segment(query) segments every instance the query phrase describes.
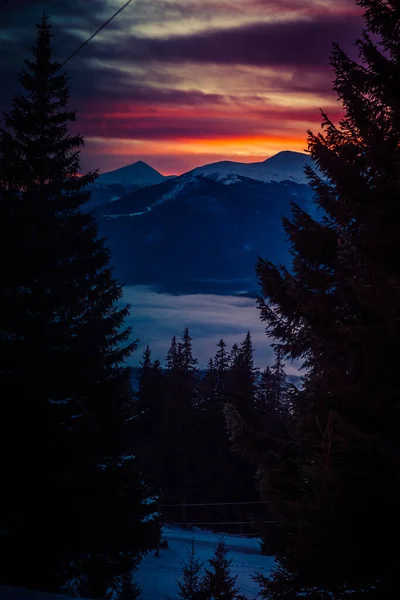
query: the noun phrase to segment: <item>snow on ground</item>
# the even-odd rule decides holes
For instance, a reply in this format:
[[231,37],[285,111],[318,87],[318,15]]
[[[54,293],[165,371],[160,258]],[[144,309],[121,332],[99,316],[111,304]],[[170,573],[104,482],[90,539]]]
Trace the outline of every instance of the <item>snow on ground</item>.
[[[242,594],[246,596],[247,600],[254,600],[258,593],[258,586],[250,577],[258,572],[268,574],[273,566],[273,557],[260,555],[258,539],[224,534],[215,534],[211,532],[194,528],[190,531],[171,526],[164,528],[163,538],[168,541],[169,549],[160,549],[160,558],[156,557],[154,551],[146,555],[142,561],[136,574],[136,580],[142,591],[143,600],[179,600],[177,589],[176,579],[181,578],[182,570],[182,561],[186,559],[186,549],[190,549],[194,537],[197,557],[208,566],[207,559],[212,557],[217,543],[222,537],[228,549],[228,559],[232,559],[231,570],[232,575],[238,575],[237,584]],[[0,585],[0,600],[69,600],[67,596],[59,594],[49,594],[42,592]]]
[[232,575],[238,575],[237,584],[241,592],[249,600],[253,600],[258,595],[258,586],[251,578],[256,572],[269,573],[273,565],[273,558],[261,555],[259,548],[259,540],[240,536],[215,534],[211,532],[198,529],[188,530],[170,526],[164,528],[163,537],[168,541],[169,549],[160,549],[160,558],[156,557],[154,552],[150,552],[143,560],[136,575],[136,580],[142,590],[144,600],[178,600],[176,579],[181,578],[182,568],[182,561],[186,559],[186,549],[190,548],[193,538],[194,538],[197,557],[208,566],[207,559],[211,558],[218,542],[222,537],[228,549],[228,559],[232,559],[231,569]]

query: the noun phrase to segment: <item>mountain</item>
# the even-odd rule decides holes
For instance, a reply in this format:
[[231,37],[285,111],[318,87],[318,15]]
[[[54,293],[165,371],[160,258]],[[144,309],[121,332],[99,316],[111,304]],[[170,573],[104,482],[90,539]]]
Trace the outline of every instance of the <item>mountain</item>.
[[[229,180],[206,176],[196,170],[170,180],[132,192],[113,202],[101,205],[95,209],[101,235],[108,238],[117,277],[125,284],[148,284],[173,293],[222,293],[233,294],[248,293],[257,289],[254,266],[258,254],[273,261],[289,264],[290,256],[281,224],[281,215],[290,215],[290,202],[294,201],[307,210],[313,211],[312,188],[293,180],[299,175],[294,167],[294,175],[284,171],[287,159],[281,164],[277,163],[286,180],[266,182],[235,173],[230,175]],[[298,158],[288,157],[295,162]]]
[[91,201],[83,208],[86,210],[91,210],[100,205],[117,200],[126,195],[143,188],[150,187],[154,185],[173,178],[175,176],[164,176],[146,163],[142,161],[141,160],[116,170],[101,174],[95,182],[88,187],[91,192]]
[[190,173],[193,175],[203,175],[221,182],[228,184],[235,183],[235,176],[242,176],[266,183],[288,181],[300,184],[307,184],[307,179],[304,173],[304,167],[307,165],[313,166],[311,158],[306,154],[288,151],[283,151],[264,161],[252,163],[244,163],[229,161],[216,162],[193,169]]
[[144,187],[160,183],[167,178],[143,161],[137,161],[137,162],[115,170],[101,174],[96,182],[103,185],[118,184],[128,186],[135,186]]

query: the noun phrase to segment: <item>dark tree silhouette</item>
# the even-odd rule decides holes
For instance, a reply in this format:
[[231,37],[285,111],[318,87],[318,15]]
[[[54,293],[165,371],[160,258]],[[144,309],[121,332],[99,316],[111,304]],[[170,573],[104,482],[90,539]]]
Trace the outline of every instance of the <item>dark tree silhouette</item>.
[[24,92],[14,98],[12,110],[5,117],[5,129],[0,130],[0,231],[2,285],[0,295],[0,385],[2,398],[1,441],[9,440],[1,452],[2,496],[4,506],[0,516],[2,561],[0,575],[3,580],[57,590],[74,573],[96,581],[94,595],[102,595],[108,583],[144,544],[140,478],[129,452],[130,444],[125,428],[126,414],[132,403],[130,370],[124,363],[136,347],[129,341],[131,330],[124,326],[129,307],[119,307],[122,286],[112,278],[109,252],[97,235],[97,226],[91,215],[79,210],[91,198],[86,186],[95,180],[96,173],[80,174],[79,148],[83,146],[82,135],[69,136],[68,125],[75,120],[75,113],[67,109],[69,97],[68,79],[58,63],[52,61],[51,28],[46,17],[39,22],[33,56],[19,76]]
[[[263,295],[259,302],[262,319],[284,355],[302,360],[307,369],[303,389],[297,393],[293,407],[294,426],[291,431],[291,443],[287,452],[281,451],[280,468],[287,474],[275,481],[275,492],[270,496],[281,519],[281,544],[277,551],[280,566],[272,579],[263,583],[264,598],[292,598],[295,592],[303,597],[368,598],[390,597],[397,584],[396,554],[392,550],[399,536],[400,524],[398,516],[400,459],[399,393],[400,275],[398,258],[400,251],[400,200],[399,193],[400,153],[400,93],[397,83],[400,76],[400,15],[398,2],[391,0],[359,0],[358,4],[365,9],[366,31],[357,43],[361,61],[353,61],[335,44],[331,62],[335,73],[334,88],[344,107],[345,115],[337,127],[323,112],[323,133],[309,133],[309,150],[318,170],[308,169],[309,180],[322,216],[318,221],[294,204],[292,220],[283,219],[284,228],[290,240],[293,262],[292,271],[260,259],[256,268]],[[271,454],[264,454],[263,469],[272,470]]]
[[205,569],[205,574],[202,581],[202,590],[208,600],[237,600],[239,596],[239,591],[236,585],[237,576],[231,576],[230,571],[231,561],[227,559],[227,548],[222,540],[217,545],[213,558],[208,560],[211,569]]
[[203,563],[197,559],[196,555],[194,539],[193,538],[191,548],[187,550],[187,557],[185,562],[183,562],[183,566],[182,581],[177,580],[179,591],[178,593],[180,598],[184,600],[200,600],[205,597],[202,592],[202,580],[201,575],[203,567]]

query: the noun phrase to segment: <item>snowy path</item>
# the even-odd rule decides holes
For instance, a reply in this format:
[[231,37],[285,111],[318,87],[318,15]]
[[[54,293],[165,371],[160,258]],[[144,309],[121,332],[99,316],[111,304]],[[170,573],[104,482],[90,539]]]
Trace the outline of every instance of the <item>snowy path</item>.
[[[164,537],[168,540],[169,548],[160,550],[160,558],[155,557],[153,552],[148,554],[143,560],[136,577],[137,581],[143,592],[143,600],[178,600],[176,578],[180,578],[182,567],[181,561],[186,558],[186,548],[190,547],[194,537],[197,555],[200,560],[206,562],[212,555],[217,543],[221,536],[208,531],[200,530],[187,531],[176,527],[164,527]],[[231,570],[234,575],[238,575],[237,583],[240,590],[249,600],[253,600],[257,596],[258,587],[251,577],[257,572],[268,573],[273,565],[273,558],[261,555],[259,549],[259,543],[257,539],[224,534],[223,538],[229,551],[228,558],[232,560]]]

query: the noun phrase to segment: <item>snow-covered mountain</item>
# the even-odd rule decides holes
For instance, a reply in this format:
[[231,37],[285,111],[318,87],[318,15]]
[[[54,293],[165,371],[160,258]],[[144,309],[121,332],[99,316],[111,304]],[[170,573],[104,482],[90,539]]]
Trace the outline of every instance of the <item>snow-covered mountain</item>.
[[286,264],[291,259],[281,223],[281,215],[290,216],[290,202],[294,201],[307,210],[311,209],[312,189],[308,186],[289,181],[266,183],[242,176],[236,176],[236,182],[229,185],[204,175],[186,175],[135,191],[114,202],[103,204],[95,209],[101,235],[106,238],[111,249],[117,277],[125,284],[159,285],[163,290],[175,293],[233,293],[257,289],[254,266],[257,255],[266,256],[272,261]]
[[[172,179],[158,174],[159,183],[142,185],[146,176],[154,175],[144,163],[136,163],[107,175],[114,183],[100,184],[92,203],[99,225],[101,235],[108,239],[118,278],[125,284],[159,285],[162,289],[175,293],[248,293],[257,288],[254,265],[258,255],[267,257],[274,262],[290,265],[291,258],[281,221],[282,216],[290,216],[292,200],[312,215],[315,208],[313,202],[313,192],[304,173],[305,166],[313,163],[308,155],[294,152],[282,152],[265,161],[251,164],[224,161],[200,167]],[[140,183],[133,183],[133,174]]]
[[95,182],[87,187],[91,192],[91,201],[82,210],[91,210],[97,206],[104,204],[113,202],[135,191],[146,188],[149,188],[170,179],[174,179],[174,176],[164,176],[145,162],[140,161],[115,170],[101,174]]
[[313,166],[313,162],[310,157],[306,154],[288,151],[283,151],[264,161],[252,163],[243,163],[231,161],[223,161],[209,164],[193,169],[190,173],[196,175],[203,175],[226,184],[232,184],[237,182],[237,176],[241,176],[245,177],[266,183],[288,181],[295,183],[304,184],[308,183],[307,179],[304,173],[304,169],[306,165]]
[[143,187],[163,182],[167,177],[163,175],[146,163],[142,161],[137,161],[137,162],[115,170],[101,174],[96,183],[105,185],[114,184]]

